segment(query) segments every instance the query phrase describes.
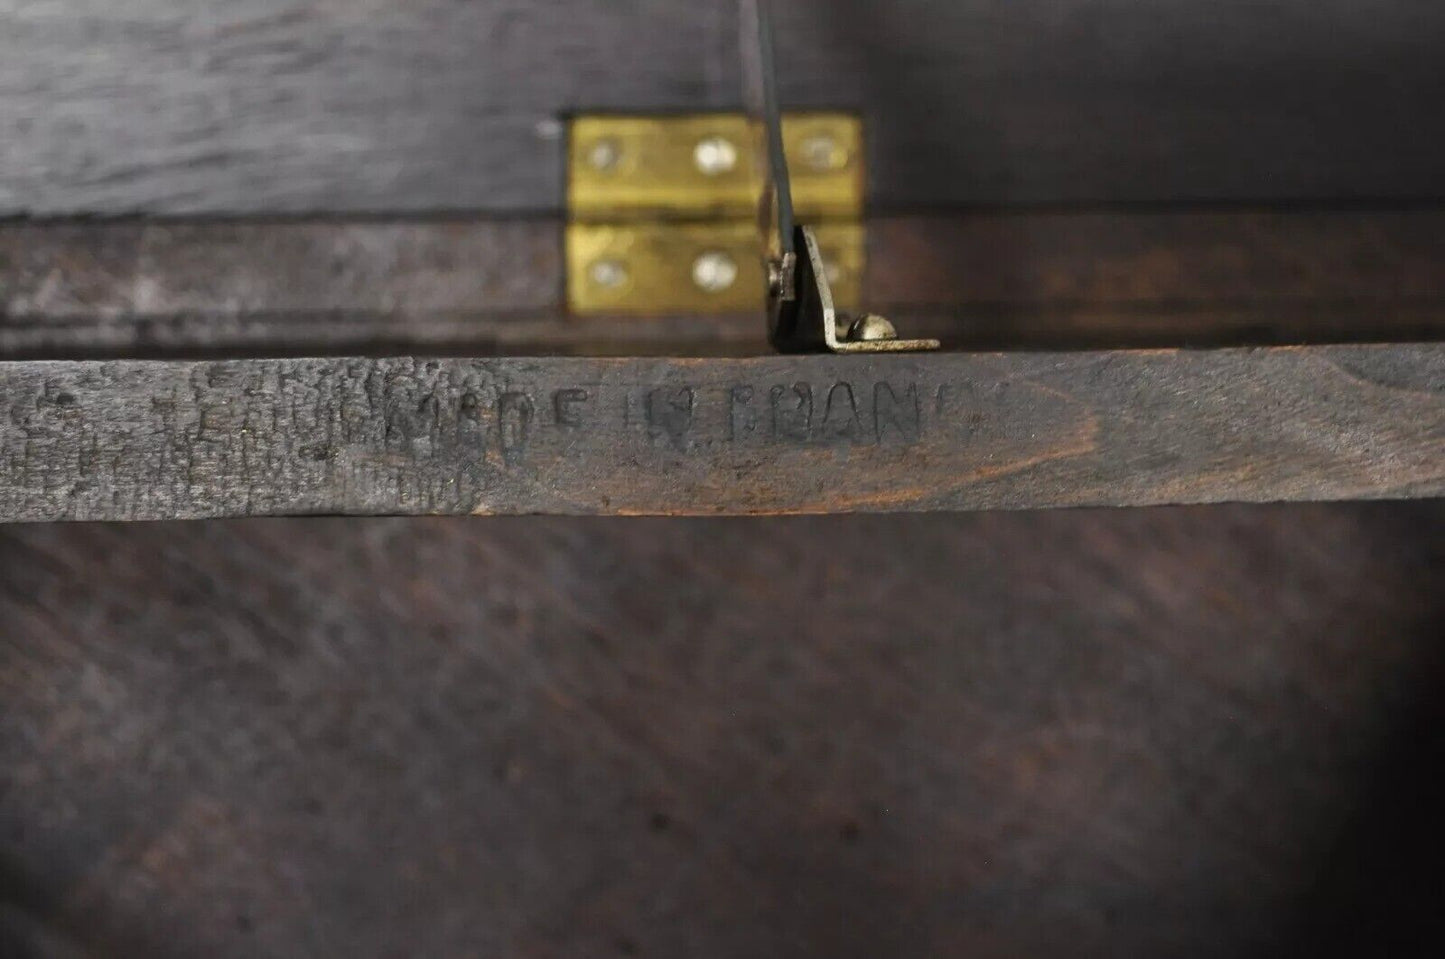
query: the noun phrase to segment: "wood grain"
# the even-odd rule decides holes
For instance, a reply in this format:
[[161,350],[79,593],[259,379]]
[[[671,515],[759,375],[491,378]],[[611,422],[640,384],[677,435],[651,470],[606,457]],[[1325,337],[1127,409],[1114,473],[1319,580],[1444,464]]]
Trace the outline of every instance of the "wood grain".
[[[0,357],[35,358],[243,355],[465,354],[561,352],[655,355],[661,351],[767,352],[757,317],[590,318],[584,322],[563,317],[562,237],[556,220],[436,219],[173,220],[14,222],[0,225]],[[872,218],[866,287],[870,306],[958,347],[1107,347],[1424,340],[1445,334],[1445,211],[1185,211],[942,215]]]
[[0,225],[0,308],[9,323],[26,320],[63,322],[201,314],[223,315],[321,313],[361,310],[417,314],[467,311],[501,313],[557,308],[561,291],[561,239],[558,225],[552,222],[427,220],[409,221],[283,220],[228,221],[14,222]]
[[1412,210],[1360,210],[1272,211],[1244,208],[1226,211],[1184,210],[1007,213],[873,218],[869,223],[870,296],[888,308],[964,307],[1033,308],[1072,304],[1177,311],[1228,304],[1278,308],[1294,304],[1405,304],[1445,300],[1445,210],[1429,207]]
[[[507,0],[465,4],[447,0],[204,0],[183,4],[164,0],[7,3],[0,13],[0,214],[288,212],[560,211],[562,205],[562,115],[585,110],[682,110],[739,105],[737,33],[728,4],[690,5],[667,0]],[[872,197],[881,211],[986,204],[1442,196],[1439,172],[1445,166],[1445,76],[1438,53],[1445,41],[1445,8],[1416,0],[1278,0],[1272,3],[1201,4],[1192,0],[899,0],[792,0],[778,5],[783,95],[789,106],[860,108],[870,124]]]
[[312,520],[4,527],[0,539],[0,954],[18,959],[120,956],[154,959],[656,956],[834,959],[930,956],[1051,959],[1331,954],[1341,941],[1363,954],[1413,955],[1438,935],[1445,542],[1442,503],[1405,503],[725,521],[632,519]]
[[[559,518],[274,520],[0,526],[0,956],[31,957],[786,957],[1408,955],[1438,942],[1445,568],[1440,502],[725,520]],[[729,5],[656,0],[23,0],[0,6],[0,215],[143,213],[133,221],[0,222],[0,356],[29,358],[535,351],[758,350],[755,318],[579,323],[560,314],[561,113],[566,110],[734,107],[738,88]],[[1441,346],[1210,353],[948,356],[878,365],[788,361],[328,360],[0,364],[0,520],[109,519],[332,511],[878,509],[1443,494]],[[1181,343],[1437,338],[1442,323],[1439,202],[1445,160],[1445,7],[1417,0],[898,0],[793,0],[779,4],[789,104],[862,108],[870,128],[874,301],[957,343]],[[152,220],[154,214],[256,214],[263,219]],[[1048,204],[1025,215],[944,208]]]
[[0,383],[0,517],[10,520],[149,519],[288,514],[616,513],[743,513],[891,511],[1438,496],[1445,492],[1445,346],[1406,345],[1197,352],[1026,354],[687,360],[525,359],[470,360],[350,359],[9,364]]

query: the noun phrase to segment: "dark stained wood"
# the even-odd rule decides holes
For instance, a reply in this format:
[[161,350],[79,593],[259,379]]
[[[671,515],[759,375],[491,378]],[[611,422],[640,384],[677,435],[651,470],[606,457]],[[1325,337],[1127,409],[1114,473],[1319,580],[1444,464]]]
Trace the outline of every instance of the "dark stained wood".
[[[558,212],[562,206],[562,115],[579,110],[676,110],[737,106],[741,98],[733,5],[611,0],[375,0],[358,4],[312,0],[134,0],[124,3],[71,2],[7,4],[0,20],[0,213],[497,211]],[[861,108],[870,123],[872,197],[883,211],[980,204],[1442,196],[1445,7],[1418,0],[1294,1],[1221,4],[1182,0],[792,0],[778,5],[783,95],[788,105]]]
[[0,955],[16,957],[471,959],[478,956],[959,957],[1048,959],[1327,954],[1362,939],[1357,955],[1416,955],[1438,916],[1445,509],[1435,503],[719,521],[557,519],[289,520],[179,524],[42,525],[0,528]]
[[[294,0],[210,1],[200,4],[25,4],[0,13],[0,124],[12,132],[0,181],[0,211],[243,211],[521,209],[557,208],[560,195],[561,132],[558,114],[587,104],[655,108],[706,103],[721,82],[712,78],[723,32],[713,17],[669,0],[640,0],[625,7],[596,1],[455,3],[450,0],[388,0],[359,4]],[[619,58],[640,34],[664,40],[645,56]]]
[[[455,351],[490,354],[521,344],[558,350],[583,338],[574,323],[557,320],[562,294],[562,233],[554,222],[433,220],[399,221],[21,222],[0,225],[0,356],[78,357],[236,353],[251,354]],[[636,337],[621,329],[612,336],[619,346]]]
[[937,510],[1438,496],[1445,492],[1445,344],[1229,351],[666,360],[547,359],[439,360],[310,359],[177,363],[12,363],[0,369],[0,517],[8,520],[153,519],[288,514],[609,513],[686,514]]
[[[273,354],[598,352],[655,354],[660,350],[766,352],[757,317],[592,318],[584,322],[558,316],[563,304],[562,239],[558,222],[449,218],[409,220],[56,221],[0,223],[0,356],[47,358],[238,353]],[[1414,340],[1445,336],[1445,211],[1016,213],[872,218],[869,224],[868,301],[916,329],[961,346],[1103,346]]]
[[1445,300],[1445,210],[1433,208],[1404,211],[1178,211],[1014,213],[876,218],[869,222],[870,296],[888,308],[987,306],[1021,309],[1076,304],[1097,308],[1187,309],[1224,304],[1276,307],[1298,304],[1406,304]]
[[[1445,511],[1423,502],[728,521],[563,518],[277,520],[0,526],[0,957],[272,957],[859,956],[1075,957],[1418,954],[1439,942]],[[729,5],[656,0],[61,0],[0,8],[0,214],[237,213],[269,220],[0,223],[0,356],[37,358],[245,353],[760,352],[755,318],[580,323],[560,315],[561,111],[731,107],[738,89]],[[1192,0],[790,0],[779,5],[790,104],[862,107],[870,127],[874,301],[955,343],[1112,345],[1437,338],[1442,320],[1439,211],[1309,213],[1338,199],[1439,200],[1445,160],[1445,6],[1417,0],[1227,3]],[[557,393],[533,399],[526,450],[517,449],[529,389],[556,383],[558,361],[0,364],[0,519],[427,508],[656,504],[660,487],[693,508],[807,507],[902,508],[878,495],[920,477],[951,504],[1441,494],[1441,347],[1256,353],[937,358],[965,369],[967,430],[878,437],[877,396],[859,388],[864,444],[798,440],[786,404],[774,434],[771,391],[827,366],[824,386],[878,366],[784,361],[601,364],[643,402],[635,430],[582,419],[575,446],[559,440]],[[703,369],[762,371],[759,433],[678,451],[668,392]],[[939,215],[945,207],[1051,203],[1054,213]],[[1131,205],[1219,200],[1225,214]]]
[[1445,332],[1445,213],[1431,208],[1406,211],[1177,210],[986,214],[877,218],[869,223],[868,300],[918,334],[973,348],[1150,347],[1439,339]]
[[136,221],[14,222],[0,225],[0,308],[9,323],[30,320],[62,323],[184,315],[311,314],[360,310],[417,314],[462,312],[510,313],[556,309],[561,299],[562,247],[560,227],[554,222],[503,221]]

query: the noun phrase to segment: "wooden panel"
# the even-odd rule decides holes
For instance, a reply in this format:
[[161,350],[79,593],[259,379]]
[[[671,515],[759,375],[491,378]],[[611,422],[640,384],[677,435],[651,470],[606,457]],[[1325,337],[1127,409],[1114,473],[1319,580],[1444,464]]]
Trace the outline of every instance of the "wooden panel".
[[501,313],[557,309],[561,292],[561,238],[556,224],[519,221],[159,221],[16,223],[0,225],[0,309],[8,320],[76,321],[174,316],[194,313],[229,315],[356,311],[420,313],[477,312]]
[[[736,28],[729,3],[698,6],[673,0],[455,3],[450,0],[129,0],[59,0],[5,5],[0,13],[0,212],[558,211],[562,205],[561,113],[577,110],[734,108],[740,99]],[[1268,4],[1187,0],[899,0],[793,0],[779,5],[784,97],[791,107],[860,107],[870,122],[872,194],[881,210],[967,204],[1440,196],[1445,161],[1444,7],[1415,0],[1281,0]]]
[[1435,496],[1445,493],[1445,350],[1445,346],[1307,348],[1251,351],[777,358],[749,360],[260,360],[202,363],[15,363],[0,382],[0,517],[11,520],[192,518],[241,515],[337,513],[742,513],[888,511]]
[[855,96],[865,107],[875,148],[874,195],[882,209],[1005,203],[1072,203],[1356,197],[1441,197],[1445,123],[1435,105],[1445,96],[1445,69],[1437,52],[1445,45],[1445,9],[1438,4],[1387,0],[995,0],[791,0],[778,4],[788,59],[784,72],[785,100]]
[[1181,211],[1011,214],[882,218],[870,222],[868,298],[916,332],[970,348],[1146,347],[1439,339],[1445,329],[1445,215],[1435,208],[1409,211]]
[[1438,936],[1445,549],[1442,503],[727,521],[593,520],[324,520],[0,528],[0,948],[5,957],[464,959],[487,956],[1079,959],[1338,954],[1331,944],[1359,941],[1358,955],[1417,955]]
[[1267,212],[1258,210],[995,214],[878,218],[870,221],[870,296],[888,308],[991,306],[1021,310],[1069,304],[1168,311],[1229,304],[1279,308],[1293,304],[1405,304],[1445,300],[1445,211],[1434,208],[1408,211]]
[[[520,0],[474,4],[437,0],[269,0],[111,3],[99,0],[8,5],[0,15],[0,124],[9,131],[0,196],[0,209],[26,211],[200,211],[525,209],[558,208],[561,168],[560,110],[589,102],[657,108],[709,100],[721,34],[709,17],[670,0],[638,0],[623,14],[603,0],[542,3]],[[641,35],[668,38],[645,56],[615,58]]]
[[[555,221],[442,220],[68,221],[0,224],[0,355],[10,357],[120,356],[239,352],[289,354],[563,352],[766,351],[757,316],[570,321],[558,315],[563,303],[560,228]],[[1431,339],[1445,332],[1445,211],[1030,213],[874,218],[869,225],[868,303],[952,344],[993,347],[1163,345]]]

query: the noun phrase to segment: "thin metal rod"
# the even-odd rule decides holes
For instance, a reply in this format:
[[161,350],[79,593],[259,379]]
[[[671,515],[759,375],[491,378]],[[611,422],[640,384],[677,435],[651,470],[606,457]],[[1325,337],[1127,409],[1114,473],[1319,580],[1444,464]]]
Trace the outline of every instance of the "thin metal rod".
[[794,227],[795,218],[790,180],[781,126],[781,108],[777,85],[774,31],[768,0],[741,0],[740,5],[745,92],[751,114],[765,127],[767,143],[769,183],[764,188],[772,193],[780,249],[785,254],[795,252]]

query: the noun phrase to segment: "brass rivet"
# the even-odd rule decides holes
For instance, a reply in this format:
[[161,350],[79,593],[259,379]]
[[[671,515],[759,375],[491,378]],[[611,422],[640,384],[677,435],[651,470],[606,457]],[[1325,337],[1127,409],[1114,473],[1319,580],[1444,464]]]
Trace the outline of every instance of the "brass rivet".
[[719,136],[713,136],[700,141],[696,146],[694,152],[694,161],[698,170],[708,176],[719,176],[733,171],[737,167],[739,156],[737,148],[731,141]]
[[591,264],[588,272],[589,278],[593,284],[601,288],[614,290],[623,286],[629,281],[630,277],[626,264],[617,260],[608,259],[597,261]]
[[846,168],[851,161],[849,150],[830,134],[820,134],[807,138],[800,146],[802,164],[812,171],[822,173],[837,172]]
[[731,288],[738,279],[739,269],[737,262],[725,252],[707,252],[698,257],[693,266],[692,274],[695,284],[704,291],[710,293],[721,293]]
[[844,339],[850,342],[877,342],[893,340],[897,339],[897,331],[891,322],[880,316],[869,314],[857,319],[847,330]]

